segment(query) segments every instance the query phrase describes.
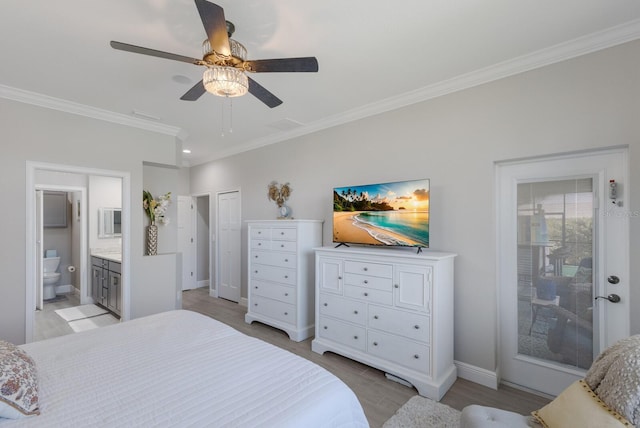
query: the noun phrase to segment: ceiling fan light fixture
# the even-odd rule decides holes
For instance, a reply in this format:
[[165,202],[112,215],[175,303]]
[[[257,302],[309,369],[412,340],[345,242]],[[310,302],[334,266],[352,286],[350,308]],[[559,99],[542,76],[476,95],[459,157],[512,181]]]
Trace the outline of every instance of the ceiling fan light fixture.
[[232,67],[211,66],[206,68],[203,77],[203,84],[206,90],[215,95],[225,97],[236,97],[244,95],[248,92],[248,78],[243,70]]

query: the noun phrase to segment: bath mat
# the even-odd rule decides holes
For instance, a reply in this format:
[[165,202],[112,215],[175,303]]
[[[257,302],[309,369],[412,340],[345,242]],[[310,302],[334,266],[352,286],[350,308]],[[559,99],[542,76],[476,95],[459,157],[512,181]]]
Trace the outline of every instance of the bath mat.
[[85,305],[55,310],[58,315],[67,321],[72,321],[96,316],[108,313],[108,311],[93,304],[88,304],[90,305]]
[[75,320],[68,323],[69,325],[76,333],[97,328],[119,323],[119,320],[110,314],[103,314],[105,315],[94,316],[94,317]]

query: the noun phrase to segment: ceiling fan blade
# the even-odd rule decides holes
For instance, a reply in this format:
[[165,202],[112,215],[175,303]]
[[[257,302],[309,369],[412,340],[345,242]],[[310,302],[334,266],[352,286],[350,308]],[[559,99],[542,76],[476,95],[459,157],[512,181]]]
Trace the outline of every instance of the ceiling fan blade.
[[216,52],[223,55],[230,55],[231,53],[228,37],[225,17],[223,9],[217,5],[204,0],[195,0],[196,5],[207,35],[211,48]]
[[249,77],[248,80],[249,84],[248,91],[258,99],[271,108],[276,107],[283,103],[282,101],[269,91],[265,88]]
[[195,85],[180,98],[181,100],[190,101],[195,101],[201,97],[206,91],[202,80],[201,80]]
[[111,41],[110,44],[112,48],[119,50],[162,58],[184,62],[194,64],[198,64],[201,60],[194,58],[166,52],[137,46],[120,42],[115,41]]
[[245,66],[248,71],[257,72],[318,72],[318,60],[314,57],[301,57],[299,58],[271,59],[261,60],[246,61]]

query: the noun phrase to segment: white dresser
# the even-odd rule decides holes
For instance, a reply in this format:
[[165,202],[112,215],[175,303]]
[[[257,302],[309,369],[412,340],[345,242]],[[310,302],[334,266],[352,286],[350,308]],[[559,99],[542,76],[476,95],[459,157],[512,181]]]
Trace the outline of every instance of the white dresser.
[[331,351],[385,371],[390,378],[411,383],[421,395],[439,401],[456,379],[456,369],[453,362],[453,271],[455,254],[429,251],[418,253],[414,250],[395,248],[382,248],[324,247],[316,249],[316,331],[311,350],[320,354]]
[[314,248],[322,244],[322,220],[265,220],[265,221],[248,221],[248,311],[244,318],[247,323],[258,321],[286,331],[292,341],[301,341],[313,335],[314,329]]

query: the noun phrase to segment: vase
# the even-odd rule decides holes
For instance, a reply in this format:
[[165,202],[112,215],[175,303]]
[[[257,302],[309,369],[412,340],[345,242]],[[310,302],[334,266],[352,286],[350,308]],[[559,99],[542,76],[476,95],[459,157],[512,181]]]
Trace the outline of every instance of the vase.
[[150,224],[147,229],[147,255],[157,255],[158,228],[155,224]]

